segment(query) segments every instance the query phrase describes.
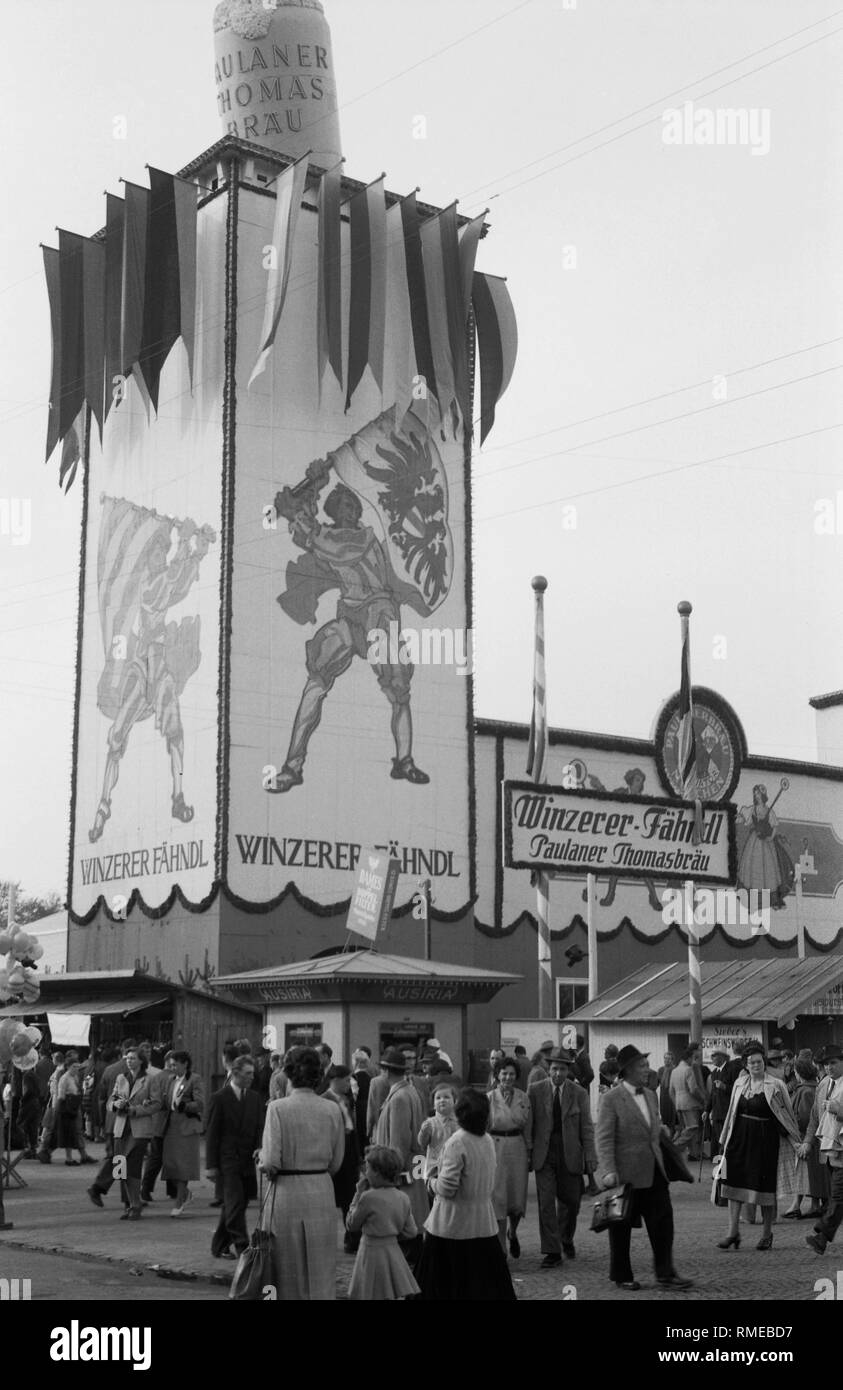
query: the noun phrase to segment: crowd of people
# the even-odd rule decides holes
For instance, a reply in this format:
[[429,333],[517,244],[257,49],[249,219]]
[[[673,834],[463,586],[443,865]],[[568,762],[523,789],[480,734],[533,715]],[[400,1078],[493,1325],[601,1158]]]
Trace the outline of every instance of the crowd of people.
[[816,1219],[806,1243],[821,1254],[843,1221],[843,1050],[833,1044],[817,1055],[793,1055],[754,1042],[712,1055],[709,1068],[693,1044],[677,1059],[668,1052],[658,1072],[635,1046],[607,1047],[597,1075],[598,1109],[593,1122],[588,1089],[596,1078],[583,1039],[569,1052],[548,1041],[530,1058],[522,1047],[491,1051],[485,1084],[466,1087],[435,1038],[419,1051],[389,1046],[377,1062],[363,1045],[341,1064],[328,1045],[256,1052],[245,1038],[226,1045],[222,1057],[226,1081],[209,1095],[186,1050],[156,1051],[148,1041],[126,1040],[119,1049],[102,1049],[83,1064],[75,1050],[47,1052],[34,1070],[14,1076],[10,1121],[25,1147],[22,1156],[48,1163],[63,1149],[67,1165],[94,1164],[87,1143],[105,1142],[105,1155],[86,1193],[99,1209],[118,1183],[124,1221],[138,1221],[153,1201],[159,1177],[172,1204],[171,1217],[184,1217],[201,1174],[200,1137],[219,1215],[210,1243],[214,1258],[235,1261],[248,1246],[247,1207],[260,1197],[259,1223],[272,1234],[274,1281],[279,1300],[330,1300],[336,1296],[338,1212],[346,1251],[356,1257],[348,1296],[353,1300],[514,1300],[509,1261],[520,1259],[519,1227],[527,1209],[529,1172],[534,1172],[543,1269],[576,1259],[576,1232],[583,1196],[617,1188],[625,1191],[626,1219],[609,1226],[609,1277],[619,1289],[639,1290],[631,1262],[631,1231],[645,1223],[658,1285],[682,1291],[692,1284],[675,1269],[673,1212],[669,1188],[677,1163],[714,1161],[712,1199],[729,1211],[723,1251],[740,1247],[741,1225],[762,1219],[758,1250],[770,1250],[780,1202],[782,1220]]

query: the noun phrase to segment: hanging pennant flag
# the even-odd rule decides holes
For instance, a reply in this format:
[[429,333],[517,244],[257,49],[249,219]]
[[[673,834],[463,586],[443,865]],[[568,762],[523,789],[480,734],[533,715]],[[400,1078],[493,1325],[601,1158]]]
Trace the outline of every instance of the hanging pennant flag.
[[61,364],[61,348],[62,342],[61,323],[60,259],[58,250],[44,246],[42,249],[50,312],[52,350],[48,424],[45,461],[49,460],[60,438],[60,412],[62,371]]
[[194,356],[196,305],[197,264],[198,190],[196,183],[173,176],[173,187],[176,221],[180,311],[179,330],[187,352],[189,379],[192,389]]
[[147,232],[149,217],[150,191],[134,184],[125,181],[125,220],[121,336],[122,375],[129,377],[140,356],[143,335],[147,245]]
[[277,181],[277,200],[272,242],[274,253],[269,271],[265,312],[261,336],[261,349],[248,383],[249,388],[264,371],[272,350],[283,310],[289,280],[297,221],[301,206],[310,155],[310,151],[286,169]]
[[421,223],[420,236],[423,258],[425,294],[436,385],[436,393],[442,418],[447,420],[452,402],[457,399],[456,373],[449,327],[449,305],[443,254],[441,214]]
[[121,383],[115,383],[115,378],[124,376],[121,346],[125,206],[123,200],[111,194],[106,194],[105,282],[105,386],[104,419],[107,418],[116,396],[120,398],[122,388]]
[[383,388],[384,342],[386,315],[386,213],[384,191],[385,174],[372,184],[361,190],[350,201],[351,285],[350,297],[348,386],[346,410],[350,408],[352,396],[369,364],[379,388]]
[[173,176],[150,167],[150,192],[144,288],[143,321],[139,363],[152,403],[157,412],[161,371],[171,349],[179,337],[181,313],[179,273],[178,239]]
[[64,438],[78,415],[85,398],[84,320],[83,271],[83,244],[85,239],[80,235],[59,230],[59,258],[61,317],[61,378],[59,424],[59,438]]
[[320,182],[318,200],[318,374],[320,390],[326,363],[330,364],[340,388],[343,384],[342,341],[341,215],[340,210],[341,194],[342,164],[338,163],[334,168],[325,172]]
[[105,269],[106,251],[104,242],[85,238],[82,247],[83,270],[83,325],[85,372],[85,398],[99,427],[100,441],[102,437],[104,398],[105,325]]
[[407,276],[402,207],[397,201],[386,212],[387,247],[387,289],[389,308],[386,325],[383,394],[385,406],[395,405],[396,409],[396,420],[400,423],[413,399],[413,380],[417,370],[414,350]]
[[420,222],[415,191],[400,201],[404,231],[407,277],[417,373],[422,379],[426,394],[437,396],[437,389],[427,305],[424,264],[420,232]]
[[369,365],[379,389],[383,391],[385,347],[387,292],[387,248],[386,205],[383,175],[366,190],[371,257],[371,284],[369,350],[368,357]]
[[462,283],[462,304],[465,324],[468,320],[471,304],[472,284],[479,244],[484,230],[488,209],[483,213],[459,229],[459,254]]
[[463,294],[456,203],[442,211],[437,220],[440,232],[442,252],[442,262],[445,285],[448,330],[453,368],[457,403],[467,428],[470,433],[471,419],[468,358],[467,316],[463,311]]
[[73,422],[63,440],[60,468],[59,483],[67,494],[75,479],[78,465],[84,455],[86,439],[87,408],[84,404],[75,421]]
[[506,390],[513,374],[517,351],[517,326],[511,300],[504,280],[498,277],[476,272],[473,278],[473,301],[477,331],[481,389],[481,447],[494,425],[497,404]]

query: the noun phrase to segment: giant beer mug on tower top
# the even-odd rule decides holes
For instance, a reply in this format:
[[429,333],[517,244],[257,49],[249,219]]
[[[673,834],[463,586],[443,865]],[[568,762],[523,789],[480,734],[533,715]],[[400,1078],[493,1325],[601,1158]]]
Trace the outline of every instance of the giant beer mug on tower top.
[[326,168],[335,165],[341,157],[336,81],[330,33],[320,0],[222,0],[214,12],[217,99],[223,134],[229,134],[267,146],[294,159],[310,152],[313,164]]

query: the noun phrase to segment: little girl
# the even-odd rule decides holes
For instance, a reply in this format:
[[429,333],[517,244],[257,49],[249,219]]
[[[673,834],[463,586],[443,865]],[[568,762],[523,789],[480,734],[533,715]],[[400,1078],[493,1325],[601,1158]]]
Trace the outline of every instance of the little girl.
[[454,1111],[458,1092],[451,1082],[442,1082],[435,1087],[432,1098],[435,1114],[423,1122],[418,1137],[419,1146],[425,1150],[425,1163],[423,1176],[426,1184],[437,1175],[440,1155],[445,1144],[458,1127]]
[[347,1219],[347,1227],[350,1232],[363,1232],[349,1287],[348,1298],[354,1301],[394,1301],[417,1295],[420,1290],[398,1245],[398,1239],[411,1240],[418,1234],[408,1195],[396,1187],[402,1171],[401,1156],[395,1149],[373,1146],[367,1150],[364,1176],[360,1179]]

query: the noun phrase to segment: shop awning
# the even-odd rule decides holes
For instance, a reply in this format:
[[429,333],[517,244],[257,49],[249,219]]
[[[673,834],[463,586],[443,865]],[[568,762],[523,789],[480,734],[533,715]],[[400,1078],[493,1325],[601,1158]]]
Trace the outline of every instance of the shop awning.
[[33,1004],[23,1004],[11,1005],[0,1008],[0,1017],[46,1016],[48,1012],[52,1014],[86,1014],[92,1016],[135,1013],[156,1005],[169,1002],[170,995],[156,995],[138,993],[115,998],[89,997],[58,1001],[52,998],[47,1004],[41,998]]
[[[826,955],[803,959],[731,961],[702,961],[702,1006],[704,1019],[768,1022],[783,1026],[802,1013],[839,1012],[839,1003],[833,997],[843,983],[843,955]],[[609,988],[568,1016],[570,1022],[664,1023],[688,1020],[688,971],[686,961],[646,965]]]

